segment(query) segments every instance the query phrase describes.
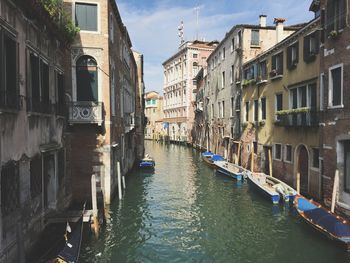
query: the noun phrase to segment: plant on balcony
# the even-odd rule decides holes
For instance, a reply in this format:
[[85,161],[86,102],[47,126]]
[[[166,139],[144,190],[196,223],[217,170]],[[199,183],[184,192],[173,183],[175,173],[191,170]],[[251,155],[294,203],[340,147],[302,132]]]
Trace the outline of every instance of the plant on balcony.
[[337,38],[339,34],[338,33],[336,30],[332,30],[329,34],[329,36],[328,37],[333,39]]
[[61,34],[65,37],[68,42],[72,42],[77,33],[80,31],[79,27],[76,27],[73,22],[69,14],[64,10],[62,1],[60,0],[40,0],[40,2],[45,10],[49,15],[58,28]]
[[303,107],[301,108],[291,109],[278,111],[277,110],[276,115],[281,116],[290,114],[305,113],[310,112],[310,108],[308,107]]
[[245,79],[242,81],[242,86],[246,86],[251,85],[256,83],[256,80],[254,79],[249,79],[251,80]]
[[274,69],[272,70],[271,70],[269,74],[270,74],[270,77],[274,77],[277,76],[277,71],[278,70]]

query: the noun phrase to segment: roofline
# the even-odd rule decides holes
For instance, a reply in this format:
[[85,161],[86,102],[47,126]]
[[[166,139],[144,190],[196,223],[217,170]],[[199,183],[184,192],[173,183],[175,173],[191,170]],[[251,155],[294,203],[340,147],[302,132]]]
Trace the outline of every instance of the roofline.
[[113,9],[116,16],[117,20],[121,26],[121,30],[125,35],[127,39],[130,48],[131,46],[132,48],[132,43],[127,29],[123,22],[121,17],[120,14],[118,7],[115,0],[111,0],[109,1]]
[[290,42],[291,42],[291,39],[298,37],[304,33],[307,30],[314,25],[318,24],[320,21],[320,16],[309,21],[305,26],[301,28],[297,31],[287,37],[283,40],[278,43],[269,49],[259,54],[259,55],[243,64],[242,67],[245,67],[249,65],[255,63],[253,62],[257,61],[263,57],[267,56],[272,53],[279,49],[281,47]]

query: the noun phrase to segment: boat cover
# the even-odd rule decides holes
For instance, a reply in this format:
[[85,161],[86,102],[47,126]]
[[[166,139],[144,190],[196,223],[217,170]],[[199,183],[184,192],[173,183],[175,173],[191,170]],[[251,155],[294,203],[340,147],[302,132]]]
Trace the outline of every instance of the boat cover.
[[225,161],[225,159],[220,155],[215,154],[215,156],[214,154],[211,158],[211,161]]
[[204,156],[206,156],[211,155],[209,156],[213,155],[213,153],[209,151],[206,151],[201,154]]
[[[330,213],[326,210],[322,208],[319,208],[307,200],[303,198],[298,198],[298,209],[304,211],[304,216],[315,224],[319,225],[322,228],[335,236],[340,237],[350,237],[350,226],[344,223],[340,220],[333,214]],[[299,206],[302,205],[302,207]]]

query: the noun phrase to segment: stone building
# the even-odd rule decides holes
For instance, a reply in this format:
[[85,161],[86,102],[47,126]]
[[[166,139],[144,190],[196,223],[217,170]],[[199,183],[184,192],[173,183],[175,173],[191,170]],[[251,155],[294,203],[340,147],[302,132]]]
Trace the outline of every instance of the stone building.
[[166,135],[166,131],[162,125],[163,120],[164,116],[163,109],[163,98],[158,92],[154,91],[150,91],[145,94],[145,115],[147,119],[147,122],[145,130],[145,139],[155,140],[159,140],[165,136]]
[[136,114],[135,123],[136,139],[137,155],[137,159],[142,159],[144,155],[144,141],[145,119],[145,115],[144,111],[145,107],[144,95],[145,91],[144,77],[144,65],[143,54],[134,50],[133,49],[133,53],[135,60],[137,68],[137,80],[136,97],[136,101],[135,116]]
[[170,137],[170,141],[192,142],[191,133],[194,117],[194,111],[193,107],[195,99],[193,91],[196,87],[196,83],[194,82],[194,78],[197,74],[200,68],[206,65],[206,61],[210,54],[214,49],[218,42],[206,42],[195,40],[197,41],[189,41],[182,44],[177,52],[163,63],[164,73],[164,126],[167,127],[167,133]]
[[[71,84],[67,79],[63,58],[68,55],[68,44],[70,40],[62,26],[66,26],[65,22],[72,21],[61,20],[62,24],[55,23],[53,18],[46,10],[43,4],[37,1],[10,1],[0,0],[0,177],[0,201],[1,205],[0,216],[0,262],[24,262],[25,256],[36,241],[46,225],[46,217],[49,213],[66,208],[71,199],[71,178],[65,167],[66,153],[66,140],[64,136],[64,131],[66,122],[65,111],[65,89]],[[56,9],[57,15],[61,13],[62,9]]]
[[[243,130],[240,140],[241,149],[236,149],[236,153],[240,150],[241,156],[240,163],[251,170],[264,172],[270,174],[270,161],[272,165],[273,176],[282,179],[297,189],[297,174],[300,174],[300,192],[305,195],[320,199],[320,176],[319,149],[319,112],[320,106],[319,99],[320,93],[319,88],[320,84],[319,77],[319,34],[320,20],[318,16],[297,31],[269,49],[243,65],[241,117]],[[252,166],[252,150],[254,161]]]
[[261,14],[259,25],[236,25],[226,34],[224,38],[210,55],[207,60],[208,64],[207,74],[205,86],[205,96],[204,107],[208,112],[208,117],[204,126],[205,131],[202,134],[208,142],[208,149],[222,155],[232,161],[232,152],[237,145],[237,140],[240,136],[240,102],[241,98],[240,93],[241,90],[242,64],[263,52],[293,33],[299,27],[293,26],[283,26],[284,19],[280,19],[276,20],[276,26],[268,26],[266,23],[266,16]]
[[70,61],[71,65],[70,76],[72,89],[67,93],[70,99],[69,112],[69,127],[67,137],[69,141],[68,153],[69,157],[67,165],[72,175],[73,199],[77,202],[91,199],[91,175],[96,174],[98,182],[98,188],[102,191],[105,204],[109,204],[116,189],[117,183],[117,161],[121,164],[122,175],[126,174],[133,166],[137,157],[135,120],[141,116],[135,116],[136,108],[136,97],[138,84],[137,75],[137,66],[131,48],[131,43],[128,32],[122,21],[115,1],[77,1],[65,0],[66,9],[71,13],[73,20],[80,29],[79,33],[72,44]]
[[335,170],[339,171],[338,196],[336,200],[336,209],[345,213],[350,217],[350,91],[349,87],[350,83],[350,30],[348,22],[350,18],[349,0],[322,0],[320,1],[313,1],[311,8],[320,13],[322,22],[320,58],[321,59],[320,88],[321,111],[320,140],[320,157],[322,176],[322,193],[325,204],[330,205],[335,175]]

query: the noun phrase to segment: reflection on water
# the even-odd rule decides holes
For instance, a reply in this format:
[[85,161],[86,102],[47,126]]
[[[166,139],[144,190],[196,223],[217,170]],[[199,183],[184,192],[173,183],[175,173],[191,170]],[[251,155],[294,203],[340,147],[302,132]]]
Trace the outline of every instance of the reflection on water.
[[98,240],[92,238],[83,243],[81,262],[318,262],[350,262],[350,257],[341,246],[336,245],[317,233],[298,218],[291,206],[274,206],[243,183],[239,183],[229,178],[216,173],[202,162],[197,151],[183,146],[169,145],[147,142],[146,151],[155,158],[156,166],[154,174],[137,171],[127,177],[127,190],[121,203],[116,199],[108,211],[108,221]]

